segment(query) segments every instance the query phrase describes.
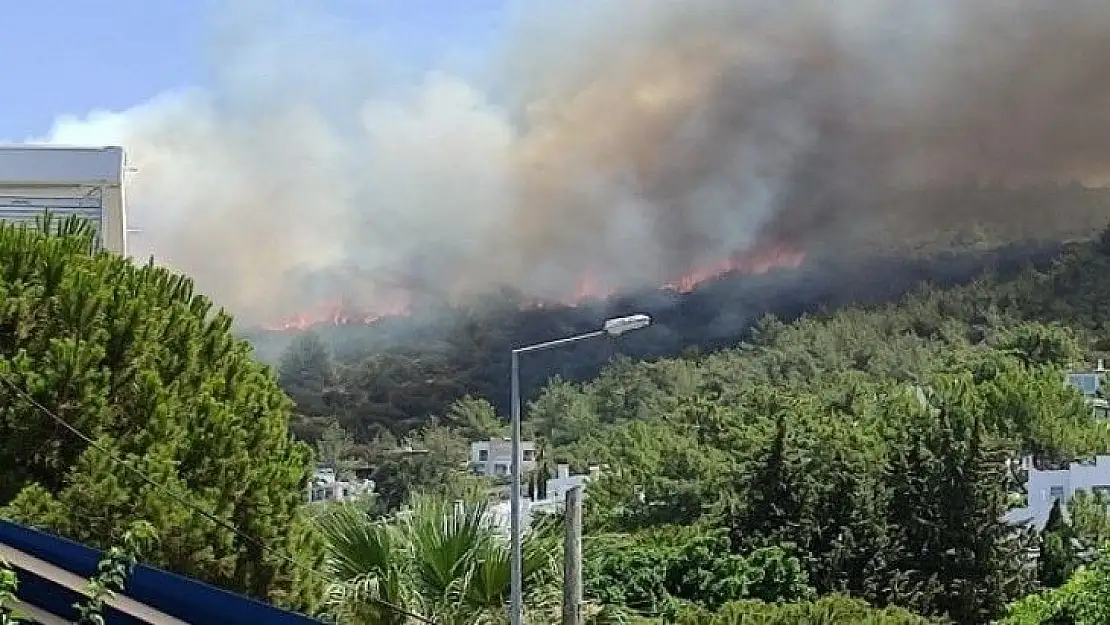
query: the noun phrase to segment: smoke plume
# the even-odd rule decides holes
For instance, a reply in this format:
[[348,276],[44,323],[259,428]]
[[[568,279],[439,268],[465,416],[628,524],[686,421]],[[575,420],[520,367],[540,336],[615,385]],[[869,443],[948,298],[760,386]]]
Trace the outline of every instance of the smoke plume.
[[[319,14],[273,2],[235,3],[214,21],[212,82],[207,89],[166,94],[133,109],[59,120],[47,140],[63,143],[122,143],[136,169],[128,188],[133,251],[194,275],[200,287],[248,320],[264,320],[336,294],[379,308],[413,290],[450,298],[508,284],[536,297],[565,294],[586,273],[609,288],[663,283],[690,268],[774,240],[803,248],[973,219],[952,206],[898,208],[894,191],[973,178],[1013,183],[1075,179],[1101,184],[1110,164],[1110,7],[1104,0],[935,0],[913,3],[890,0],[573,0],[534,2],[515,12],[502,58],[491,59],[487,80],[474,80],[435,70],[412,80],[398,79],[389,53]],[[1030,210],[1004,216],[1036,227],[1053,216]]]

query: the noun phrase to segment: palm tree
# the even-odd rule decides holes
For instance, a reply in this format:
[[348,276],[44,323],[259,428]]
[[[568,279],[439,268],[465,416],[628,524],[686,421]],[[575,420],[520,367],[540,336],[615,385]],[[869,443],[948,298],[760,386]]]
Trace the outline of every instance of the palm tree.
[[316,519],[327,546],[326,572],[332,581],[327,588],[326,605],[340,622],[363,623],[379,623],[383,625],[402,625],[406,617],[388,606],[406,607],[411,601],[407,581],[407,567],[402,547],[404,538],[396,528],[381,520],[373,520],[366,510],[351,504],[335,505]]
[[[374,520],[353,504],[338,506],[319,522],[329,550],[329,572],[333,580],[329,590],[329,604],[340,622],[381,623],[388,625],[405,622],[404,617],[379,605],[384,601],[426,617],[441,625],[491,625],[506,622],[510,583],[510,556],[508,543],[492,522],[488,503],[478,498],[454,501],[442,496],[417,496],[409,509],[391,521]],[[533,612],[556,607],[553,583],[557,576],[558,536],[543,526],[528,533],[524,542],[524,580],[529,593],[528,603]]]

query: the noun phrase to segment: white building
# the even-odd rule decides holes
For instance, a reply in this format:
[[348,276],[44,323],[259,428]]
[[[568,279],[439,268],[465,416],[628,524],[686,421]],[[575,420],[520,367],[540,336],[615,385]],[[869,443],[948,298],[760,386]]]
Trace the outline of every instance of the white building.
[[[473,472],[479,475],[494,477],[504,477],[509,476],[512,456],[511,440],[507,438],[472,442],[470,448],[470,465]],[[535,468],[536,456],[536,450],[534,441],[522,441],[522,473],[530,472]]]
[[545,500],[553,500],[563,503],[567,492],[576,487],[585,487],[588,482],[596,478],[600,472],[600,468],[596,466],[590,466],[588,474],[571,474],[569,464],[558,464],[556,476],[546,481]]
[[1028,471],[1026,507],[1011,510],[1006,516],[1006,520],[1015,523],[1029,522],[1038,530],[1044,527],[1056,499],[1062,499],[1065,505],[1077,491],[1098,492],[1110,492],[1110,456],[1101,455],[1089,462],[1073,462],[1067,468],[1056,470],[1040,470],[1034,467],[1031,457],[1022,460],[1022,468]]
[[1068,374],[1067,382],[1079,390],[1087,402],[1092,408],[1094,416],[1101,419],[1110,419],[1110,403],[1100,395],[1103,377],[1107,372],[1104,366],[1104,361],[1100,359],[1094,371],[1073,373]]
[[[589,474],[571,474],[569,465],[561,464],[557,466],[557,475],[546,481],[546,498],[534,500],[527,498],[522,498],[522,523],[524,528],[528,528],[536,514],[552,514],[559,513],[564,509],[566,493],[574,487],[580,487],[585,488],[589,481],[596,479],[600,471],[599,467],[590,467]],[[500,501],[490,507],[490,513],[494,524],[507,535],[510,530],[511,508],[511,501]]]
[[126,235],[127,228],[123,186],[125,158],[121,147],[86,148],[39,145],[1,145],[0,150],[0,220],[33,222],[47,210],[61,219],[75,214],[90,220],[96,228],[100,247],[123,255],[127,253]]
[[314,503],[330,501],[348,501],[372,493],[374,488],[374,482],[370,480],[348,481],[338,479],[333,469],[327,468],[317,468],[315,476],[309,481],[307,499],[309,503]]

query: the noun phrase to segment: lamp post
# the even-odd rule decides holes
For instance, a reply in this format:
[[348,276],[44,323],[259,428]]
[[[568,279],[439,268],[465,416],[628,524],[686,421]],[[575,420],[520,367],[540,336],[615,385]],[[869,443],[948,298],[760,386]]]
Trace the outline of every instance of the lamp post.
[[606,335],[614,337],[647,327],[651,324],[651,318],[645,313],[605,320],[601,329],[578,335],[513,349],[511,353],[511,508],[510,512],[511,554],[511,588],[510,617],[511,625],[523,625],[522,574],[521,480],[521,417],[519,367],[519,358],[521,354],[560,347],[573,343]]

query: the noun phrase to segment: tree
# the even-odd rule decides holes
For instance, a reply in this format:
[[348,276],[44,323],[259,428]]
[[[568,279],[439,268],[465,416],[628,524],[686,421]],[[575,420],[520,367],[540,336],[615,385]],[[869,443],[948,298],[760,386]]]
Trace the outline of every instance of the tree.
[[703,610],[684,610],[670,621],[676,625],[738,625],[750,623],[761,625],[856,625],[865,623],[869,625],[936,625],[944,621],[927,619],[900,608],[875,608],[860,600],[843,596],[829,595],[813,601],[774,604],[755,601],[744,601],[727,604],[714,614]]
[[1104,554],[1089,567],[1078,570],[1063,586],[1027,596],[1011,605],[1005,618],[999,621],[999,625],[1099,625],[1110,622],[1110,555]]
[[627,608],[636,613],[650,616],[672,613],[677,605],[694,604],[714,610],[729,602],[747,599],[788,602],[811,597],[813,593],[800,562],[778,547],[761,548],[744,557],[731,552],[727,533],[723,528],[712,529],[662,526],[649,531],[635,534],[601,535],[588,540],[584,577],[587,598],[605,605]]
[[970,374],[934,377],[923,409],[907,425],[905,437],[893,455],[887,472],[891,490],[892,563],[894,570],[904,572],[897,588],[892,588],[886,599],[895,604],[911,606],[921,613],[949,617],[960,623],[983,623],[999,616],[1005,606],[1028,590],[1023,559],[1026,547],[1019,533],[1003,520],[1011,479],[1006,466],[1007,454],[982,428],[981,402],[976,395]]
[[451,429],[433,423],[422,429],[397,448],[380,450],[376,456],[370,459],[374,466],[371,477],[374,481],[379,513],[387,513],[399,509],[413,494],[422,493],[457,494],[465,491],[477,478],[468,471],[469,448],[466,441]]
[[1054,502],[1047,522],[1041,533],[1041,545],[1038,561],[1038,580],[1043,587],[1054,588],[1061,586],[1071,577],[1080,564],[1076,548],[1074,544],[1075,536],[1070,525],[1064,518],[1062,500],[1058,498]]
[[330,390],[337,382],[336,370],[329,349],[317,333],[309,331],[294,338],[282,355],[278,368],[278,380],[284,391],[293,399],[296,412],[293,424],[295,434],[303,440],[310,441],[318,440],[335,417]]
[[[289,606],[310,607],[317,599],[317,585],[298,568],[315,564],[319,553],[299,519],[309,467],[310,450],[288,437],[290,406],[269,369],[253,360],[249,345],[231,336],[232,318],[195,293],[190,280],[150,264],[141,267],[108,252],[91,253],[92,233],[84,223],[68,219],[51,234],[0,224],[0,426],[0,502],[5,516],[101,548],[109,548],[134,518],[146,519],[162,539],[146,556],[154,565]],[[92,445],[63,428],[54,417],[91,437]]]
[[1110,496],[1101,491],[1091,492],[1084,490],[1078,490],[1068,503],[1068,522],[1069,530],[1078,541],[1084,551],[1095,550],[1110,541]]
[[332,423],[324,431],[321,438],[316,444],[316,458],[318,463],[330,468],[339,476],[348,472],[350,457],[354,447],[353,439],[339,423]]
[[507,431],[506,424],[498,419],[493,406],[487,400],[466,396],[451,405],[444,419],[444,424],[450,427],[469,441],[484,440],[504,436]]
[[[475,625],[503,619],[509,595],[510,565],[509,548],[490,520],[488,505],[481,499],[456,501],[440,496],[415,498],[411,508],[393,520],[373,519],[355,505],[339,505],[321,518],[320,527],[328,546],[329,595],[331,611],[345,623],[409,623],[403,615],[383,602],[447,625]],[[524,539],[524,579],[531,611],[552,607],[552,583],[557,577],[558,535],[535,527]]]
[[801,495],[797,488],[792,487],[796,482],[789,473],[787,440],[789,433],[786,416],[781,412],[774,416],[774,429],[769,441],[753,463],[756,467],[751,484],[746,491],[746,504],[740,513],[740,517],[731,521],[734,542],[741,543],[747,541],[750,536],[762,536],[773,542],[781,538],[783,533],[800,517]]
[[1070,366],[1082,361],[1082,349],[1071,330],[1058,324],[1046,325],[1026,323],[1007,330],[999,347],[1016,354],[1028,365],[1038,365]]
[[296,337],[283,354],[279,368],[279,381],[286,390],[293,394],[320,395],[324,388],[334,383],[334,371],[329,350],[317,333],[309,331]]

